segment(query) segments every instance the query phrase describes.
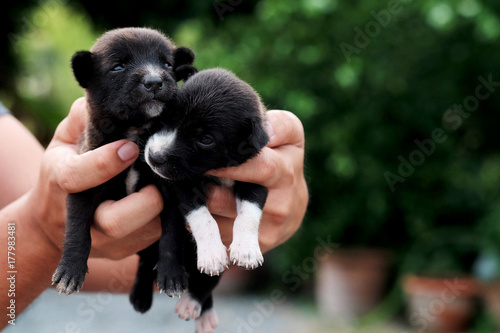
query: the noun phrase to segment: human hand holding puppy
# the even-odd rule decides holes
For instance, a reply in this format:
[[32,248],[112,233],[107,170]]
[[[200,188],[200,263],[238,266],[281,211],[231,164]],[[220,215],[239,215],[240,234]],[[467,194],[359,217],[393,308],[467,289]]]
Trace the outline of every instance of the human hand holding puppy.
[[[66,216],[65,209],[67,194],[82,191],[99,185],[115,176],[131,165],[139,156],[139,148],[133,143],[126,140],[120,140],[80,155],[78,155],[78,141],[84,130],[88,117],[86,100],[80,97],[73,105],[67,118],[62,121],[46,151],[42,164],[39,184],[34,188],[34,196],[48,198],[35,208],[41,221],[40,225],[47,236],[58,249],[62,249]],[[122,259],[133,254],[154,242],[160,236],[160,228],[158,216],[163,207],[162,197],[154,186],[148,186],[141,190],[117,201],[108,200],[102,203],[96,211],[92,228],[92,245],[91,256],[115,259]]]
[[[214,176],[228,178],[240,181],[258,184],[267,187],[269,192],[263,212],[261,224],[259,230],[259,241],[262,252],[266,252],[281,244],[291,237],[299,228],[304,217],[308,201],[308,191],[303,169],[305,140],[303,127],[299,119],[289,111],[272,110],[267,112],[268,132],[270,140],[266,147],[257,156],[241,166],[215,170],[208,173]],[[223,243],[227,246],[231,245],[233,222],[237,215],[236,205],[232,192],[226,188],[217,186],[210,189],[208,193],[208,207],[218,223]]]

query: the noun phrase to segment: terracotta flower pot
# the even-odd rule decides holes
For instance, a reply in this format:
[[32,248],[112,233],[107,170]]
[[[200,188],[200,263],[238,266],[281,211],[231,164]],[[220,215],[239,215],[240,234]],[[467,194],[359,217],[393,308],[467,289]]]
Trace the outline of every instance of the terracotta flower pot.
[[498,329],[500,329],[500,279],[489,281],[483,283],[481,288],[483,300],[486,307],[491,316],[495,322]]
[[420,332],[465,332],[476,313],[478,304],[479,288],[478,282],[474,278],[460,277],[451,277],[445,278],[417,276],[409,276],[404,279],[403,288],[407,295],[409,323]]
[[319,262],[315,292],[319,310],[323,315],[336,321],[348,322],[366,313],[378,304],[383,292],[390,260],[390,256],[387,251],[372,249],[341,249],[327,255]]

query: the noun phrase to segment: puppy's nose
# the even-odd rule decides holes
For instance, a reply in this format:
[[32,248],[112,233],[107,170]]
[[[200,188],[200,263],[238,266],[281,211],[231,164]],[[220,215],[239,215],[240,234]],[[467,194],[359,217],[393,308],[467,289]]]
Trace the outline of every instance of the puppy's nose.
[[151,166],[160,166],[164,164],[165,164],[167,158],[166,157],[164,154],[158,153],[149,152],[148,158],[150,163],[153,165]]
[[142,84],[144,88],[147,92],[154,92],[154,93],[162,89],[163,85],[163,81],[161,77],[157,75],[148,75],[146,76],[145,76],[143,81]]

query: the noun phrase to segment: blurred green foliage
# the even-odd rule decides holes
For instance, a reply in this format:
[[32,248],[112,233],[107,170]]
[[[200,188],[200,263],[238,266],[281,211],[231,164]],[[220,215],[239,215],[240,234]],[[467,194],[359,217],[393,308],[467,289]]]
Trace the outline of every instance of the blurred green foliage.
[[[317,246],[317,235],[331,235],[331,239],[343,246],[385,247],[394,250],[403,271],[470,271],[475,258],[483,251],[498,251],[500,232],[500,146],[498,137],[500,120],[500,91],[494,91],[471,111],[459,117],[460,125],[445,116],[454,105],[463,105],[465,111],[483,77],[500,83],[500,3],[495,1],[465,0],[382,1],[370,0],[279,0],[215,2],[209,1],[161,1],[157,0],[136,11],[129,1],[113,1],[104,9],[96,0],[58,6],[48,22],[29,29],[29,37],[19,41],[19,66],[15,81],[17,106],[38,119],[38,126],[50,132],[69,109],[72,101],[82,93],[70,75],[69,58],[74,51],[89,48],[95,38],[105,29],[129,25],[144,25],[162,29],[179,44],[193,48],[197,56],[196,64],[201,69],[218,66],[228,68],[255,87],[269,108],[287,109],[295,113],[303,122],[306,135],[306,168],[311,197],[308,213],[299,232],[275,253],[277,272],[301,260]],[[431,140],[435,129],[442,129],[444,142],[435,142],[431,153],[427,154],[415,143]],[[400,163],[423,156],[409,175],[402,177]],[[401,178],[393,184],[393,192],[387,181],[388,172]],[[34,6],[31,15],[44,10],[42,6]]]
[[[25,102],[26,106],[39,122],[39,126],[53,130],[67,113],[73,101],[84,94],[74,78],[70,66],[70,59],[76,50],[89,49],[99,35],[93,31],[89,17],[70,8],[60,5],[55,6],[47,1],[25,17],[33,25],[34,29],[28,33],[22,35],[16,41],[14,45],[21,66],[15,78],[15,88],[20,98]],[[36,28],[36,22],[40,22],[40,28]]]

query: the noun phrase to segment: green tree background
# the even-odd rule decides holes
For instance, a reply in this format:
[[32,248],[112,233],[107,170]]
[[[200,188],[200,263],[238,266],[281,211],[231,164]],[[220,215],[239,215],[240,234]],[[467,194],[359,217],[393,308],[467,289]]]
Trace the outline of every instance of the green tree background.
[[[496,261],[500,232],[500,90],[500,37],[500,3],[496,1],[466,0],[381,1],[371,0],[286,0],[196,1],[151,1],[137,10],[133,1],[109,1],[105,8],[97,1],[51,0],[8,5],[3,44],[0,97],[45,143],[49,140],[56,125],[67,113],[72,101],[83,93],[70,74],[69,59],[74,51],[89,48],[104,30],[122,26],[150,26],[164,31],[180,45],[191,47],[197,54],[196,64],[201,69],[219,66],[233,71],[258,91],[269,108],[288,109],[303,121],[306,135],[306,171],[311,197],[308,213],[299,232],[278,250],[273,252],[275,274],[301,260],[317,246],[317,235],[328,235],[343,247],[378,247],[391,249],[395,255],[396,277],[406,272],[473,272],[473,264],[479,256],[487,252]],[[492,80],[488,97],[479,100],[476,90],[483,80]],[[440,142],[429,143],[435,131],[441,129]],[[464,113],[458,113],[458,106],[462,106]]]

